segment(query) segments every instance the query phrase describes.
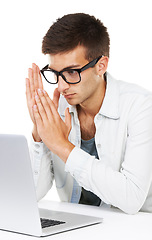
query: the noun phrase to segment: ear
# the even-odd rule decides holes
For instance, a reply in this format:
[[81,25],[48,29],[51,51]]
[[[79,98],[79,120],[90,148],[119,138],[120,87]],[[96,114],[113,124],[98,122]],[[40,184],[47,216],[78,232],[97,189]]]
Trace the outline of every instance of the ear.
[[97,75],[102,76],[107,70],[109,59],[107,56],[103,56],[99,61],[97,64]]

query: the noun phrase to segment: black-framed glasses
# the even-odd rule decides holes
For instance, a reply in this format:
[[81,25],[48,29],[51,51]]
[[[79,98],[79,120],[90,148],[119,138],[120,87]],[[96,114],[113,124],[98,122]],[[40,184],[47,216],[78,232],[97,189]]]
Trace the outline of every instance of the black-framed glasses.
[[96,64],[103,56],[99,56],[99,57],[86,64],[86,65],[79,69],[75,69],[68,67],[70,68],[65,68],[59,72],[49,68],[49,65],[47,65],[41,70],[40,71],[43,76],[48,83],[53,84],[57,84],[59,80],[59,76],[61,76],[65,82],[69,83],[70,84],[76,84],[80,82],[81,80],[81,72],[82,72],[87,69],[95,66]]

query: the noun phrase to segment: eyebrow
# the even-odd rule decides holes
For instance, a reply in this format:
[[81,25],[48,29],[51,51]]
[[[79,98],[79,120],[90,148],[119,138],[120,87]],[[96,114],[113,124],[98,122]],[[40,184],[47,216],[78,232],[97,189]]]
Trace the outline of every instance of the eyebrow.
[[[59,71],[59,72],[70,69],[74,69],[78,67],[80,67],[80,65],[78,64],[74,65],[71,65],[66,67]],[[55,71],[57,71],[52,68],[48,66],[49,70],[50,69]]]

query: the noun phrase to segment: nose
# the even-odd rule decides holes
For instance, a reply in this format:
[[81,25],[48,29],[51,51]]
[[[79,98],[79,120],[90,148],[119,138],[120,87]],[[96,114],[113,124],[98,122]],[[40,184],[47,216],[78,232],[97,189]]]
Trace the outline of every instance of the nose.
[[67,82],[63,80],[62,76],[59,76],[58,83],[58,90],[61,94],[62,91],[63,93],[67,90],[68,90],[70,86]]

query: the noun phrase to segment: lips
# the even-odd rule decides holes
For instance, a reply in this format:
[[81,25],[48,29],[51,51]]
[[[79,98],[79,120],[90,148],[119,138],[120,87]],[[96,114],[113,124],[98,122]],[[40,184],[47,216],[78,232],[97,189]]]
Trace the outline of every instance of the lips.
[[74,93],[72,94],[64,94],[64,97],[67,98],[71,98],[76,94]]

